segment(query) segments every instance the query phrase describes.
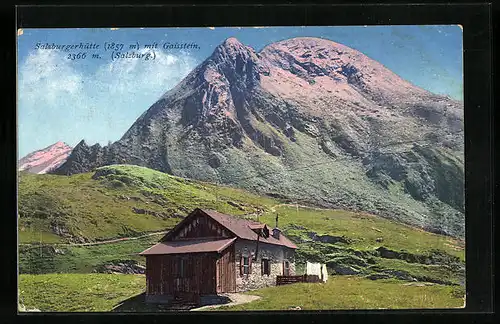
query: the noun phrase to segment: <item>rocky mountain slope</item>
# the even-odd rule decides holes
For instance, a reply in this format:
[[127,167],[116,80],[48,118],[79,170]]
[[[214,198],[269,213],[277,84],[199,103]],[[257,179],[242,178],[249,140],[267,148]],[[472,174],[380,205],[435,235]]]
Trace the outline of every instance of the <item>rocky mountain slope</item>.
[[18,171],[26,171],[32,173],[43,174],[55,169],[65,162],[67,158],[70,154],[72,149],[69,145],[60,141],[43,149],[30,153],[24,157],[19,160],[18,165]]
[[179,176],[243,187],[256,192],[333,208],[361,210],[415,225],[430,231],[457,236],[464,235],[463,103],[431,93],[407,82],[377,62],[355,50],[329,40],[314,38],[294,38],[271,44],[258,52],[230,37],[214,50],[212,55],[195,69],[175,87],[167,92],[134,123],[121,139],[104,148],[99,145],[88,146],[83,140],[76,146],[67,161],[53,173],[65,175],[90,171],[100,166],[114,164],[136,164]]

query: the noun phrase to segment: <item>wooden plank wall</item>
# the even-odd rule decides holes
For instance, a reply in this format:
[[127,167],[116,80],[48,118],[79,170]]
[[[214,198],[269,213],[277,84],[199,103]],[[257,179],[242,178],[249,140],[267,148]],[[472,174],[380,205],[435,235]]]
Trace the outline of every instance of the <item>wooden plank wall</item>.
[[178,269],[179,256],[175,255],[152,255],[146,257],[146,278],[147,286],[146,291],[148,295],[174,295],[178,292],[189,292],[201,294],[214,294],[216,291],[216,265],[217,255],[208,253],[195,253],[183,255],[185,264],[185,277],[179,278]]
[[235,254],[235,250],[234,245],[225,250],[217,261],[217,293],[221,293],[236,292],[236,273]]
[[213,220],[205,215],[197,215],[192,218],[190,222],[184,225],[183,227],[178,229],[176,234],[172,238],[172,240],[193,239],[206,237],[219,238],[227,238],[232,236],[230,232],[225,228],[218,223]]
[[146,256],[146,270],[147,294],[154,295],[160,293],[161,289],[161,256],[152,255],[154,256]]

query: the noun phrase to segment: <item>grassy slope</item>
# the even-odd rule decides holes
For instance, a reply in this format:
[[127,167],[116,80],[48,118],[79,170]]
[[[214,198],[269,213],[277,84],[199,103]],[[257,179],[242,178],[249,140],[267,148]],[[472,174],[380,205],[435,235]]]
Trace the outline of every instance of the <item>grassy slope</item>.
[[[114,166],[103,168],[111,172],[100,179],[94,180],[90,174],[75,175],[70,177],[47,175],[20,174],[20,243],[38,242],[41,237],[46,246],[20,246],[20,273],[90,273],[109,261],[128,260],[145,261],[136,254],[156,243],[160,235],[134,240],[94,246],[50,246],[50,243],[64,242],[67,238],[51,233],[48,224],[55,221],[74,236],[81,237],[85,241],[137,235],[143,232],[164,230],[176,224],[180,219],[168,217],[175,214],[183,216],[196,207],[213,208],[223,212],[239,215],[262,211],[259,220],[273,226],[276,212],[280,215],[280,227],[299,245],[297,264],[297,270],[302,270],[305,260],[315,261],[316,256],[322,262],[333,261],[362,270],[361,274],[377,273],[381,268],[403,271],[417,278],[430,278],[460,283],[464,274],[458,270],[452,271],[445,267],[409,263],[402,260],[392,260],[369,256],[361,262],[373,261],[359,268],[355,266],[359,259],[356,252],[370,253],[380,246],[397,251],[405,251],[415,254],[429,254],[436,249],[464,260],[464,244],[451,238],[426,232],[376,216],[339,210],[321,210],[278,205],[280,201],[251,194],[242,190],[226,187],[217,187],[212,184],[190,181],[136,166]],[[347,237],[352,243],[328,244],[310,241],[307,232]],[[133,207],[164,214],[160,217],[133,213]],[[240,204],[240,209],[227,202]]]
[[[422,254],[437,249],[459,257],[464,261],[464,247],[462,243],[452,238],[427,232],[382,218],[371,215],[340,210],[318,210],[307,208],[297,208],[290,206],[281,206],[275,209],[279,214],[280,226],[286,228],[301,226],[316,232],[320,235],[326,235],[345,236],[352,240],[348,247],[360,250],[373,250],[381,246],[395,250],[405,250],[411,253]],[[269,224],[273,224],[276,215],[273,211],[263,215],[260,220]],[[289,233],[299,236],[303,236],[304,230],[289,229]]]
[[[369,309],[392,308],[441,308],[462,307],[464,303],[462,296],[463,292],[458,288],[438,285],[428,286],[416,286],[393,280],[373,281],[357,277],[344,276],[340,277],[336,276],[331,278],[326,284],[296,284],[262,289],[247,293],[261,296],[261,299],[248,304],[221,308],[217,310],[286,310],[292,307],[300,306],[304,310],[333,309]],[[122,301],[142,293],[145,285],[144,276],[130,275],[84,274],[49,274],[47,275],[20,275],[19,289],[20,293],[20,302],[28,308],[36,308],[40,310],[49,312],[54,311],[110,311]]]
[[454,271],[447,266],[439,265],[425,265],[417,263],[411,263],[396,259],[391,259],[377,258],[376,263],[374,266],[375,267],[400,271],[405,271],[410,275],[416,278],[422,278],[421,281],[426,281],[425,278],[429,278],[432,280],[437,280],[445,282],[450,282],[454,284],[459,285],[462,277],[456,273],[460,271]]
[[[280,202],[275,199],[262,197],[229,187],[218,187],[212,184],[190,181],[141,167],[121,165],[102,168],[110,173],[94,181],[91,173],[70,176],[37,175],[22,173],[20,177],[19,195],[20,213],[20,243],[37,242],[57,243],[68,239],[50,232],[49,224],[54,221],[74,236],[80,237],[84,240],[107,239],[124,236],[135,236],[143,232],[164,230],[176,224],[180,219],[169,217],[175,214],[183,216],[196,207],[213,208],[223,212],[239,215],[252,213],[262,209],[263,213],[259,220],[273,226],[276,211],[280,216],[280,226],[291,239],[308,241],[307,232],[347,237],[351,240],[350,244],[299,243],[299,250],[306,259],[315,253],[324,256],[332,253],[352,255],[354,251],[372,251],[381,246],[397,251],[405,250],[415,254],[425,254],[437,249],[465,260],[463,243],[451,238],[426,232],[376,216],[339,210],[320,210],[287,206],[277,206]],[[20,272],[25,273],[74,272],[80,273],[90,272],[98,265],[111,260],[124,259],[142,260],[134,254],[155,243],[159,236],[132,241],[87,247],[57,247],[65,254],[55,253],[53,248],[20,247]],[[133,207],[164,214],[160,217],[133,213]],[[237,202],[242,208],[235,207],[227,202]],[[394,269],[400,269],[402,265],[393,263]],[[385,263],[381,268],[388,268]]]
[[[145,168],[130,166],[104,167],[116,172],[99,180],[92,179],[92,173],[74,175],[70,177],[50,175],[40,175],[21,173],[19,179],[19,239],[21,243],[38,242],[51,243],[68,240],[54,235],[51,225],[55,224],[68,232],[71,237],[86,241],[92,241],[127,236],[135,236],[141,233],[163,230],[174,226],[180,220],[175,215],[184,216],[196,207],[210,208],[237,215],[256,211],[254,205],[264,206],[271,201],[237,189],[222,188],[218,190],[211,184],[190,181]],[[228,201],[245,202],[244,210],[230,205]],[[163,215],[139,214],[134,212],[133,208],[141,209]]]
[[[450,238],[430,233],[375,216],[338,210],[322,210],[281,206],[278,200],[259,196],[240,190],[228,187],[218,187],[212,184],[190,181],[136,166],[110,166],[108,174],[97,180],[92,179],[92,173],[71,176],[35,175],[22,173],[20,177],[19,196],[20,210],[19,229],[20,243],[39,242],[41,238],[42,245],[20,246],[20,273],[71,273],[75,275],[21,275],[21,284],[25,290],[26,306],[52,310],[100,310],[109,309],[111,303],[145,287],[142,282],[136,286],[136,281],[127,288],[122,287],[122,280],[128,276],[116,276],[115,288],[104,283],[107,277],[89,273],[108,262],[118,260],[134,260],[145,263],[137,253],[156,243],[162,234],[139,239],[92,246],[50,245],[56,243],[66,242],[68,238],[51,232],[50,223],[56,223],[74,236],[87,241],[109,239],[124,236],[135,236],[140,233],[164,230],[176,224],[181,219],[170,216],[177,214],[182,217],[195,207],[212,208],[227,213],[240,215],[263,211],[259,220],[273,226],[276,212],[280,215],[280,226],[287,235],[299,243],[297,268],[302,270],[304,260],[308,260],[310,256],[320,255],[326,262],[330,259],[356,260],[353,255],[357,252],[373,252],[377,247],[382,246],[397,251],[405,251],[416,254],[425,254],[437,249],[464,260],[463,243]],[[425,277],[459,283],[462,275],[441,266],[417,264],[395,259],[386,259],[370,256],[372,262],[362,274],[375,273],[374,269],[388,269],[404,271],[415,277]],[[390,295],[402,306],[417,307],[423,302],[440,305],[459,303],[457,298],[448,294],[458,288],[441,286],[417,287],[403,286],[411,292],[415,291],[413,297]],[[326,286],[338,291],[346,280],[360,289],[385,291],[400,288],[401,284],[382,280],[352,279],[342,276],[334,276],[337,287],[330,283]],[[306,232],[348,237],[352,243],[328,244],[310,241]],[[357,297],[359,302],[346,295],[345,305],[361,305],[361,298],[367,298],[366,307],[389,307],[393,301],[372,301],[371,293]],[[59,301],[59,290],[78,291],[83,280],[90,289],[83,297],[72,297],[67,301]],[[158,216],[137,214],[132,211],[133,207],[164,214]],[[30,304],[29,300],[38,300],[38,287],[42,287],[47,294],[42,301]],[[299,285],[276,289],[298,289],[297,294],[307,294],[307,289]],[[342,301],[326,302],[323,307],[343,307]],[[424,292],[427,300],[418,300],[417,294]],[[84,302],[80,298],[94,298],[96,302]],[[260,308],[264,298],[252,307]],[[272,289],[268,292],[269,298],[274,299]],[[322,291],[325,299],[330,292]],[[103,302],[104,295],[111,299]],[[318,301],[311,301],[312,308]]]
[[225,306],[214,310],[286,310],[292,307],[300,306],[302,310],[356,309],[398,309],[421,308],[452,308],[461,307],[465,304],[463,298],[464,294],[461,288],[437,285],[427,286],[418,286],[395,280],[386,280],[374,281],[358,277],[346,276],[333,276],[324,284],[309,284],[303,283],[267,288],[246,293],[263,297],[258,300],[250,303],[229,307]]
[[110,311],[114,305],[127,298],[140,293],[144,290],[145,282],[144,276],[132,275],[81,274],[48,274],[46,275],[21,275],[19,280],[20,302],[28,308],[36,308],[44,312],[97,312]]
[[[180,219],[170,217],[176,213],[183,216],[196,207],[210,208],[236,215],[251,213],[259,209],[265,212],[259,220],[274,226],[275,210],[270,207],[281,203],[277,200],[259,196],[238,189],[191,181],[165,174],[145,168],[133,166],[113,166],[104,168],[115,170],[116,174],[109,175],[100,180],[93,180],[91,173],[70,176],[38,175],[21,173],[19,187],[19,234],[21,243],[42,241],[48,243],[60,241],[62,237],[52,234],[48,225],[50,221],[62,223],[72,234],[88,240],[113,238],[126,235],[133,236],[143,232],[164,230],[176,224]],[[344,235],[353,240],[351,246],[360,249],[372,249],[381,245],[398,250],[404,249],[410,252],[423,253],[432,249],[439,249],[462,258],[464,254],[463,244],[451,238],[426,232],[375,216],[339,210],[319,210],[286,206],[281,206],[276,209],[280,216],[280,228],[291,224],[302,226],[319,234]],[[166,214],[162,217],[133,213],[133,207]],[[230,205],[228,201],[240,203],[244,210]],[[121,184],[115,188],[117,181]]]
[[26,273],[34,274],[47,273],[88,273],[92,272],[100,266],[111,261],[122,260],[134,260],[143,265],[145,264],[145,259],[137,254],[157,243],[162,234],[139,239],[92,246],[59,246],[53,247],[48,245],[42,246],[21,246],[19,250],[19,273]]

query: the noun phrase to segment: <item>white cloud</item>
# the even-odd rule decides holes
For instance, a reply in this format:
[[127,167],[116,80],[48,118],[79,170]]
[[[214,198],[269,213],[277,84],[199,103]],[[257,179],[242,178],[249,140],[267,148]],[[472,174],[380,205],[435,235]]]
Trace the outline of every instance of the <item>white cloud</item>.
[[[195,62],[188,53],[184,53],[177,55],[168,54],[161,51],[155,51],[156,56],[154,61],[152,60],[146,61],[138,59],[119,59],[104,65],[99,68],[96,73],[95,78],[98,85],[103,91],[114,94],[136,92],[140,89],[142,93],[146,92],[152,95],[157,94],[159,97],[163,92],[177,83],[194,68]],[[152,51],[146,49],[137,51],[141,54],[145,54]]]
[[61,96],[69,94],[73,95],[81,90],[82,75],[72,68],[69,61],[65,61],[58,53],[51,51],[38,50],[29,54],[25,62],[19,69],[19,89],[23,91],[21,93],[23,99],[31,103],[40,101],[40,100],[52,103]]
[[[96,67],[91,65],[91,58],[79,62],[67,60],[63,52],[49,50],[39,50],[31,52],[23,62],[19,62],[18,75],[18,95],[19,153],[23,155],[61,140],[73,145],[83,138],[91,144],[97,142],[104,144],[109,140],[117,140],[145,110],[169,89],[173,87],[194,68],[197,62],[187,53],[172,54],[157,50],[155,60],[131,59],[120,59],[102,64]],[[144,53],[149,50],[138,51]]]

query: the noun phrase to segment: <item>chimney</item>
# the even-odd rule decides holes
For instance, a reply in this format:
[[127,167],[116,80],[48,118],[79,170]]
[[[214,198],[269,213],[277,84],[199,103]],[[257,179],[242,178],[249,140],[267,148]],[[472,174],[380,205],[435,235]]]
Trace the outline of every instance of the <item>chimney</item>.
[[281,232],[279,228],[278,227],[278,213],[276,216],[276,225],[272,232],[272,236],[276,239],[279,240],[280,238],[280,232]]

